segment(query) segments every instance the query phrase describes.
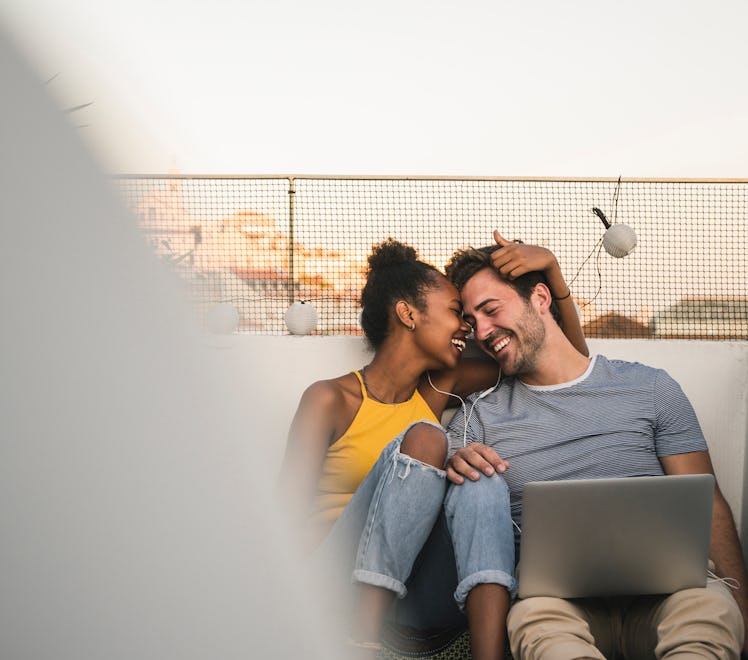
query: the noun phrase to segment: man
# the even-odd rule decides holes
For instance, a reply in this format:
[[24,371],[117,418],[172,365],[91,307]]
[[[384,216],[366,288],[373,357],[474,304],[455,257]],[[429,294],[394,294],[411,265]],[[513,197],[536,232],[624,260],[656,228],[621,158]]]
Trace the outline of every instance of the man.
[[[500,387],[479,399],[467,415],[458,412],[450,425],[451,445],[447,473],[453,483],[467,485],[499,472],[509,485],[513,519],[520,521],[523,483],[536,480],[633,476],[713,472],[709,453],[694,411],[679,386],[664,371],[598,356],[588,359],[571,346],[554,318],[554,300],[541,273],[514,269],[510,247],[497,246],[457,251],[446,268],[447,275],[461,292],[465,319],[473,328],[478,346],[499,363],[505,378]],[[735,578],[741,586],[731,594],[723,582],[711,581],[705,589],[691,589],[661,597],[577,599],[533,598],[517,601],[511,608],[507,623],[514,658],[542,658],[667,657],[738,657],[744,648],[744,629],[748,607],[746,573],[735,525],[727,501],[715,488],[710,554],[718,576]],[[471,444],[463,445],[463,425]]]

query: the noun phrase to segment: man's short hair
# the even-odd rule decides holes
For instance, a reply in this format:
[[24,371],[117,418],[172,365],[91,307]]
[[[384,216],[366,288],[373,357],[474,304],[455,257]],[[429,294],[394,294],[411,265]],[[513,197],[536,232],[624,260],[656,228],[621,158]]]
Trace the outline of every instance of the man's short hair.
[[[504,278],[494,267],[490,256],[502,247],[494,244],[478,248],[469,247],[458,250],[451,257],[445,268],[445,274],[457,289],[461,292],[468,280],[481,270],[488,268],[494,271],[500,279],[515,290],[526,303],[530,301],[533,292],[537,284],[544,283],[550,290],[550,286],[543,271],[531,271],[513,279]],[[550,307],[551,313],[557,323],[561,324],[557,303],[553,300]]]

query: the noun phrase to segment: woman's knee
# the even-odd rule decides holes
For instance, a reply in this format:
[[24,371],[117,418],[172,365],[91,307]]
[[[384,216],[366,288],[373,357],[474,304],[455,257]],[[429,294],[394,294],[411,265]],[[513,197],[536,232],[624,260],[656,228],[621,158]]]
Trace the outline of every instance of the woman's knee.
[[509,489],[503,476],[495,474],[490,477],[482,475],[477,481],[467,480],[460,485],[452,484],[449,489],[446,506],[448,510],[468,508],[472,510],[478,510],[488,514],[494,510],[509,511],[510,499]]
[[443,468],[447,453],[447,437],[442,429],[432,424],[423,422],[415,424],[408,429],[403,438],[399,451],[423,463],[439,468]]

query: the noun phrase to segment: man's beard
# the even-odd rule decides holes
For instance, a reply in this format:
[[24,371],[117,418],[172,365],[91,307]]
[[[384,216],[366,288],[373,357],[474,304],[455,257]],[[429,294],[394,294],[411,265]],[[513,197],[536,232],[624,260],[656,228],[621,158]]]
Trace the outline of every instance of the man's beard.
[[529,303],[525,303],[525,309],[517,324],[517,331],[514,335],[516,344],[514,363],[504,362],[502,368],[505,374],[519,376],[526,375],[534,371],[546,336],[546,331],[541,319]]

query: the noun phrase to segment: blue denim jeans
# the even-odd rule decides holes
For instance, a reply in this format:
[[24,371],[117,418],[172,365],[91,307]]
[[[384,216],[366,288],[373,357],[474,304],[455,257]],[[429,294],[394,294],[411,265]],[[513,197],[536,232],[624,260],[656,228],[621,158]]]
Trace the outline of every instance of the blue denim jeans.
[[350,585],[352,581],[383,587],[394,592],[400,598],[405,598],[408,592],[407,582],[417,558],[429,537],[440,514],[447,487],[445,471],[416,460],[400,452],[400,447],[409,427],[387,445],[322,544],[315,553],[314,559],[323,570],[326,583],[334,589],[334,598],[341,604],[341,615],[351,611],[353,594]]
[[463,613],[468,594],[477,585],[487,583],[499,584],[506,587],[512,597],[516,596],[518,583],[514,576],[515,546],[509,506],[509,490],[502,476],[495,475],[491,478],[483,476],[477,482],[467,481],[461,485],[449,484],[443,509],[415,564],[409,580],[407,595],[395,604],[392,617],[395,622],[424,630],[429,629],[449,628],[467,623]]
[[428,465],[400,452],[400,446],[409,428],[388,444],[315,555],[325,571],[328,586],[338,589],[334,596],[343,617],[353,606],[350,584],[358,582],[388,589],[399,598],[390,617],[399,623],[422,629],[448,627],[465,621],[460,611],[471,588],[480,583],[492,582],[504,585],[513,593],[516,589],[514,577],[514,541],[510,515],[508,490],[502,478],[497,476],[457,486],[448,484],[444,470]]
[[514,535],[510,512],[510,499],[509,490],[504,478],[495,473],[492,477],[482,476],[474,482],[467,479],[460,485],[451,484],[445,499],[444,510],[457,564],[458,583],[454,595],[458,604],[463,608],[469,591],[479,584],[490,583],[504,585],[514,598],[517,592],[517,581],[514,575],[515,557]]

